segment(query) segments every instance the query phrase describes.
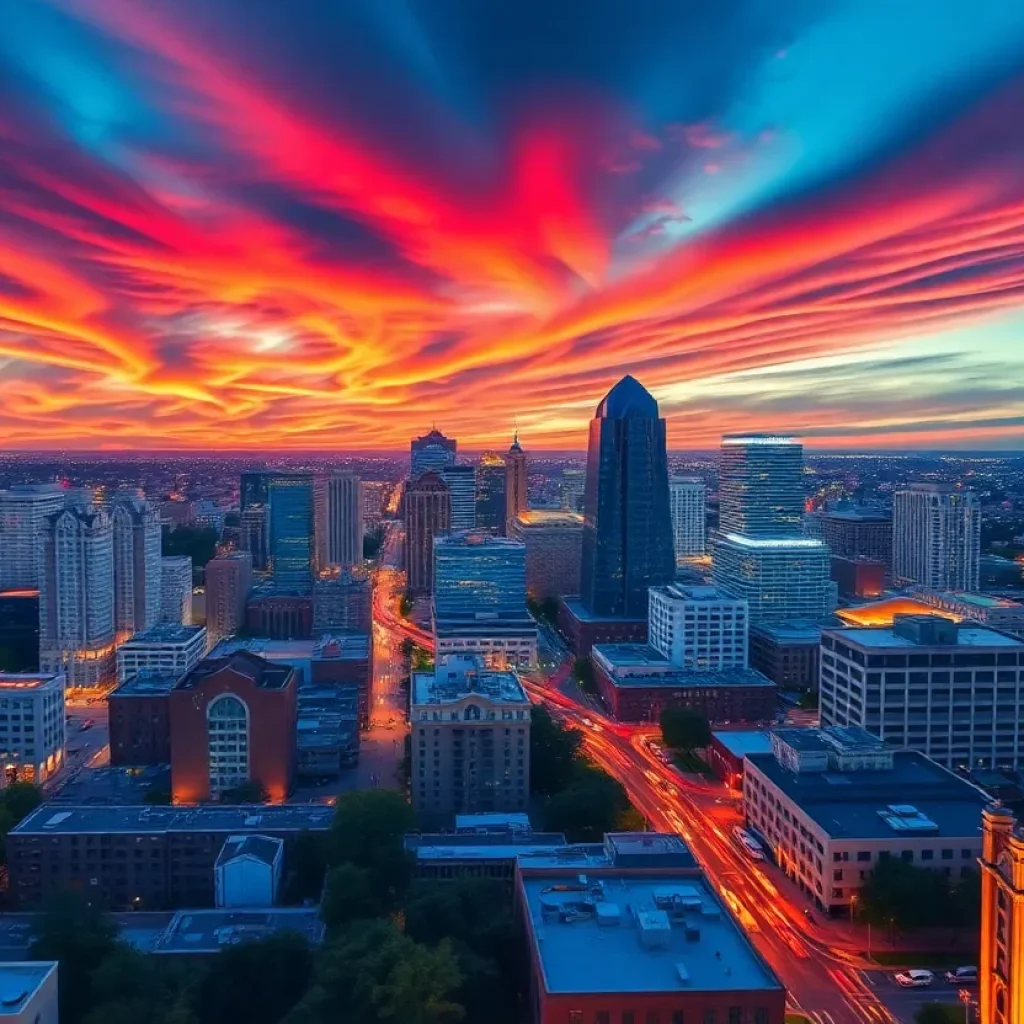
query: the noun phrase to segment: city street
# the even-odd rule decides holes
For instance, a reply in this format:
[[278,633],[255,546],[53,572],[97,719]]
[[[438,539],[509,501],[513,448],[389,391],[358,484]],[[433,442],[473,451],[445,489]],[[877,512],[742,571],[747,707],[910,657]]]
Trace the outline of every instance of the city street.
[[109,765],[109,722],[106,700],[101,698],[92,703],[81,701],[66,706],[66,762],[62,770],[48,781],[43,787],[49,796],[55,795],[86,766],[93,768]]

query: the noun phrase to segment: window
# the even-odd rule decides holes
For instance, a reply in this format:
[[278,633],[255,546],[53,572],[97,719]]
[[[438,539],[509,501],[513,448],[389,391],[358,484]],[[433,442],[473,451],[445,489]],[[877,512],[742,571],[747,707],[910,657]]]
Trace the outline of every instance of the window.
[[838,869],[833,871],[833,881],[843,881],[843,869]]
[[952,849],[943,849],[941,852],[941,860],[952,860],[954,855]]
[[660,1024],[660,1020],[658,1011],[648,1010],[645,1017],[646,1024]]
[[729,1007],[727,1013],[728,1024],[742,1024],[742,1007]]
[[925,861],[934,860],[934,850],[929,849],[925,849],[921,851],[921,859]]
[[908,863],[912,863],[914,859],[914,854],[912,850],[905,850],[901,852],[901,860]]
[[968,860],[973,858],[974,855],[971,849],[961,849],[961,855],[962,859]]
[[635,1016],[633,1011],[623,1011],[621,1015],[621,1024],[634,1024]]
[[673,1010],[671,1016],[672,1024],[684,1024],[684,1012],[681,1010]]
[[594,1024],[610,1024],[610,1016],[609,1011],[603,1010],[595,1011]]
[[870,851],[857,851],[857,862],[870,862],[871,858],[871,854]]
[[231,694],[224,694],[212,701],[207,709],[210,790],[212,794],[218,794],[249,779],[249,715],[247,706],[237,697]]

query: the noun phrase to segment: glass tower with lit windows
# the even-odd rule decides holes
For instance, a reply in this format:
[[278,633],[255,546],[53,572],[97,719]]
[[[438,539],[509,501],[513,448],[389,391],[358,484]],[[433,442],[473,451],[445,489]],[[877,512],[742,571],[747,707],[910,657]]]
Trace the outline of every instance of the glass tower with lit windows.
[[311,593],[314,556],[314,479],[311,473],[273,474],[269,481],[269,559],[274,585],[279,591],[306,594]]

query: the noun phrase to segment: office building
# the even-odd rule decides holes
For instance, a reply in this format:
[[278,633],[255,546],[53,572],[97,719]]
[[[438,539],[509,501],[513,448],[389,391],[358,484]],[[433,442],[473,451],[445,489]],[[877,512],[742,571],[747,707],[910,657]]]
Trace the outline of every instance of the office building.
[[675,571],[667,466],[665,420],[659,417],[657,402],[632,376],[623,377],[600,402],[590,425],[581,568],[581,603],[592,616],[645,620],[648,608],[647,588],[672,582]]
[[984,810],[982,817],[981,893],[981,938],[978,977],[980,1013],[979,1019],[982,1024],[1024,1024],[1024,907],[1020,896],[1024,893],[1024,834],[1010,810],[993,804]]
[[883,563],[887,571],[892,561],[893,522],[890,513],[866,508],[827,511],[822,520],[822,539],[834,557],[849,559],[867,558]]
[[457,445],[456,439],[449,438],[433,427],[430,432],[411,441],[411,470],[410,479],[414,481],[426,473],[431,472],[438,473],[445,468],[455,464]]
[[948,768],[1018,768],[1024,765],[1024,641],[986,628],[959,624],[937,615],[897,615],[891,628],[840,628],[823,630],[821,642],[820,699],[822,725],[861,726],[888,743],[920,751]]
[[320,779],[338,776],[344,768],[355,766],[358,762],[360,742],[360,694],[355,685],[329,686],[300,685],[297,696],[296,747],[296,775],[300,778]]
[[705,554],[706,490],[704,482],[697,477],[677,476],[670,479],[669,493],[675,558],[678,563],[694,557],[700,557]]
[[117,649],[117,678],[119,683],[123,683],[131,677],[140,674],[166,675],[174,679],[180,678],[204,657],[207,649],[207,630],[201,626],[163,624],[137,633]]
[[978,623],[990,629],[1009,633],[1024,638],[1024,604],[997,596],[973,593],[951,593],[918,588],[913,591],[913,597],[927,607],[954,618]]
[[764,624],[751,628],[749,634],[749,656],[751,666],[761,672],[782,690],[817,690],[818,680],[821,627],[813,622],[788,621],[772,624]]
[[567,511],[576,512],[583,512],[586,480],[586,474],[585,470],[569,469],[563,469],[559,491],[562,508]]
[[68,688],[93,688],[113,683],[116,669],[115,650],[113,527],[107,514],[87,506],[73,505],[45,519],[40,541],[40,671],[49,674],[64,673]]
[[248,471],[240,473],[240,508],[243,512],[252,505],[260,505],[265,506],[269,500],[269,482],[271,474],[265,471]]
[[722,438],[719,465],[719,531],[723,534],[735,534],[749,538],[780,539],[801,537],[804,501],[802,444],[794,437],[769,435],[727,435]]
[[646,644],[622,643],[593,646],[590,653],[598,692],[614,718],[626,722],[658,722],[662,709],[684,707],[699,710],[713,723],[766,722],[773,719],[776,706],[776,687],[757,670],[741,667],[716,670],[697,670],[683,669],[668,660],[663,654]]
[[38,590],[21,589],[0,591],[0,671],[15,672],[36,672],[39,667],[39,635],[40,607]]
[[712,587],[700,586],[685,586],[674,583],[651,588],[649,595],[648,640],[650,645],[680,668],[705,671],[748,667],[748,628],[746,603]]
[[55,961],[38,961],[34,962],[10,962],[0,963],[0,990],[3,994],[0,1003],[0,1020],[5,1024],[59,1024],[58,972],[59,964]]
[[427,472],[411,480],[405,491],[405,516],[406,538],[405,550],[408,593],[415,596],[428,594],[432,592],[434,563],[433,545],[435,536],[449,532],[451,525],[451,512],[450,493],[447,486],[437,473]]
[[434,539],[434,584],[432,610],[436,652],[442,654],[466,651],[484,656],[492,667],[526,667],[537,663],[537,628],[526,607],[526,554],[524,544],[514,538],[498,537],[483,531],[459,531]]
[[190,625],[192,621],[192,561],[190,556],[163,556],[161,560],[161,610],[160,621],[169,624]]
[[113,526],[115,631],[118,637],[129,636],[137,631],[149,629],[160,621],[162,592],[162,531],[159,513],[143,499],[133,494],[120,492],[112,500],[110,516]]
[[[313,546],[312,573],[313,577],[327,569],[328,531],[328,478],[322,473],[314,473],[312,479],[313,525]],[[281,589],[287,590],[290,586],[287,585]]]
[[39,538],[50,517],[64,507],[68,493],[56,484],[27,484],[13,486],[6,490],[0,490],[0,590],[38,589],[40,569],[39,560]]
[[473,529],[476,524],[476,485],[475,468],[471,465],[451,465],[443,468],[439,474],[449,490],[451,513],[451,530]]
[[599,1021],[681,1024],[785,1024],[786,990],[753,946],[682,840],[675,835],[645,832],[608,834],[603,842],[521,855],[517,864],[515,904],[521,916],[529,951],[531,1019],[538,1024]]
[[886,589],[887,565],[881,561],[865,557],[847,558],[833,555],[830,560],[830,577],[836,585],[838,595],[844,598],[859,599],[880,597]]
[[149,671],[129,677],[107,695],[110,744],[110,764],[115,767],[171,764],[169,695],[178,677],[167,673]]
[[276,664],[242,650],[221,658],[207,658],[176,683],[170,693],[172,791],[174,803],[191,803],[214,798],[248,781],[260,782],[274,803],[283,802],[291,788],[295,761],[296,696],[299,674],[287,665]]
[[269,480],[269,565],[275,587],[280,591],[306,595],[311,592],[315,552],[314,545],[314,479],[312,473],[274,473]]
[[979,590],[981,508],[977,496],[971,491],[958,491],[949,485],[917,483],[895,493],[893,504],[893,578],[898,585],[915,583],[933,590],[948,591],[975,591]]
[[411,751],[412,765],[411,792],[414,809],[427,820],[448,821],[457,813],[526,810],[529,800],[531,703],[514,673],[488,670],[478,656],[460,655],[439,655],[434,670],[412,674],[410,697]]
[[545,509],[525,509],[508,522],[508,535],[524,544],[527,592],[536,600],[579,594],[583,528],[583,517],[580,513]]
[[476,469],[476,525],[501,535],[505,534],[506,510],[506,461],[495,452],[484,452]]
[[587,657],[596,644],[647,644],[647,618],[631,618],[595,615],[585,608],[580,597],[562,597],[559,602],[557,614],[557,629],[566,639],[572,652],[578,657]]
[[507,523],[529,507],[528,482],[528,456],[519,443],[518,430],[516,430],[512,443],[505,457],[506,469],[506,509],[505,518]]
[[332,567],[348,568],[363,562],[363,493],[361,480],[353,473],[338,473],[331,476],[327,482],[327,506],[326,513],[327,527],[326,564]]
[[277,640],[310,639],[312,634],[314,598],[310,595],[300,595],[292,593],[278,593],[272,584],[263,583],[254,587],[245,605],[245,629],[251,635]]
[[283,874],[284,854],[284,841],[279,838],[249,833],[228,837],[215,862],[215,903],[218,908],[272,907],[278,902]]
[[244,625],[246,604],[252,584],[252,561],[249,552],[231,552],[211,560],[205,568],[206,584],[206,626],[210,644],[237,631]]
[[240,549],[251,553],[253,570],[259,572],[266,571],[269,559],[269,510],[267,504],[250,504],[240,512]]
[[371,581],[365,569],[355,568],[327,578],[314,580],[312,608],[312,635],[318,636],[326,632],[341,632],[369,634],[371,626],[371,608],[372,590]]
[[11,895],[21,907],[34,907],[55,888],[78,888],[93,894],[100,904],[112,909],[136,910],[213,907],[215,900],[214,865],[228,837],[253,833],[285,840],[287,861],[289,847],[302,832],[326,833],[333,819],[333,808],[320,803],[288,805],[211,805],[195,807],[64,805],[42,804],[9,833],[7,843]]
[[25,674],[0,672],[0,766],[5,771],[8,783],[16,780],[42,785],[63,766],[65,758],[66,728],[65,723],[64,675]]
[[363,496],[363,510],[364,530],[368,532],[380,525],[384,517],[389,497],[393,489],[392,485],[386,481],[371,480],[362,482]]
[[895,751],[860,728],[784,729],[772,732],[772,752],[747,754],[743,779],[744,811],[748,824],[770,849],[772,860],[827,913],[848,913],[873,868],[883,859],[893,858],[942,873],[953,886],[965,873],[974,871],[981,850],[980,817],[988,798],[978,788],[915,751]]

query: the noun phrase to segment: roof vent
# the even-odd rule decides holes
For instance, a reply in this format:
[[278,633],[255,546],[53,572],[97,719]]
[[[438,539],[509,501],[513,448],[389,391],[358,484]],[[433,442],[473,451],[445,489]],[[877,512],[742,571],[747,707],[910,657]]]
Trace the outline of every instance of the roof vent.
[[699,927],[692,925],[688,925],[685,929],[685,937],[688,942],[697,942],[700,940],[701,932]]
[[680,982],[683,985],[688,985],[691,979],[688,971],[683,963],[677,962],[675,965],[675,969]]
[[645,949],[664,949],[669,947],[671,940],[671,927],[668,916],[664,911],[655,910],[653,911],[639,911],[636,916],[641,944]]
[[619,925],[621,922],[621,911],[619,906],[614,903],[603,902],[597,904],[596,908],[597,924],[602,927],[610,927]]

